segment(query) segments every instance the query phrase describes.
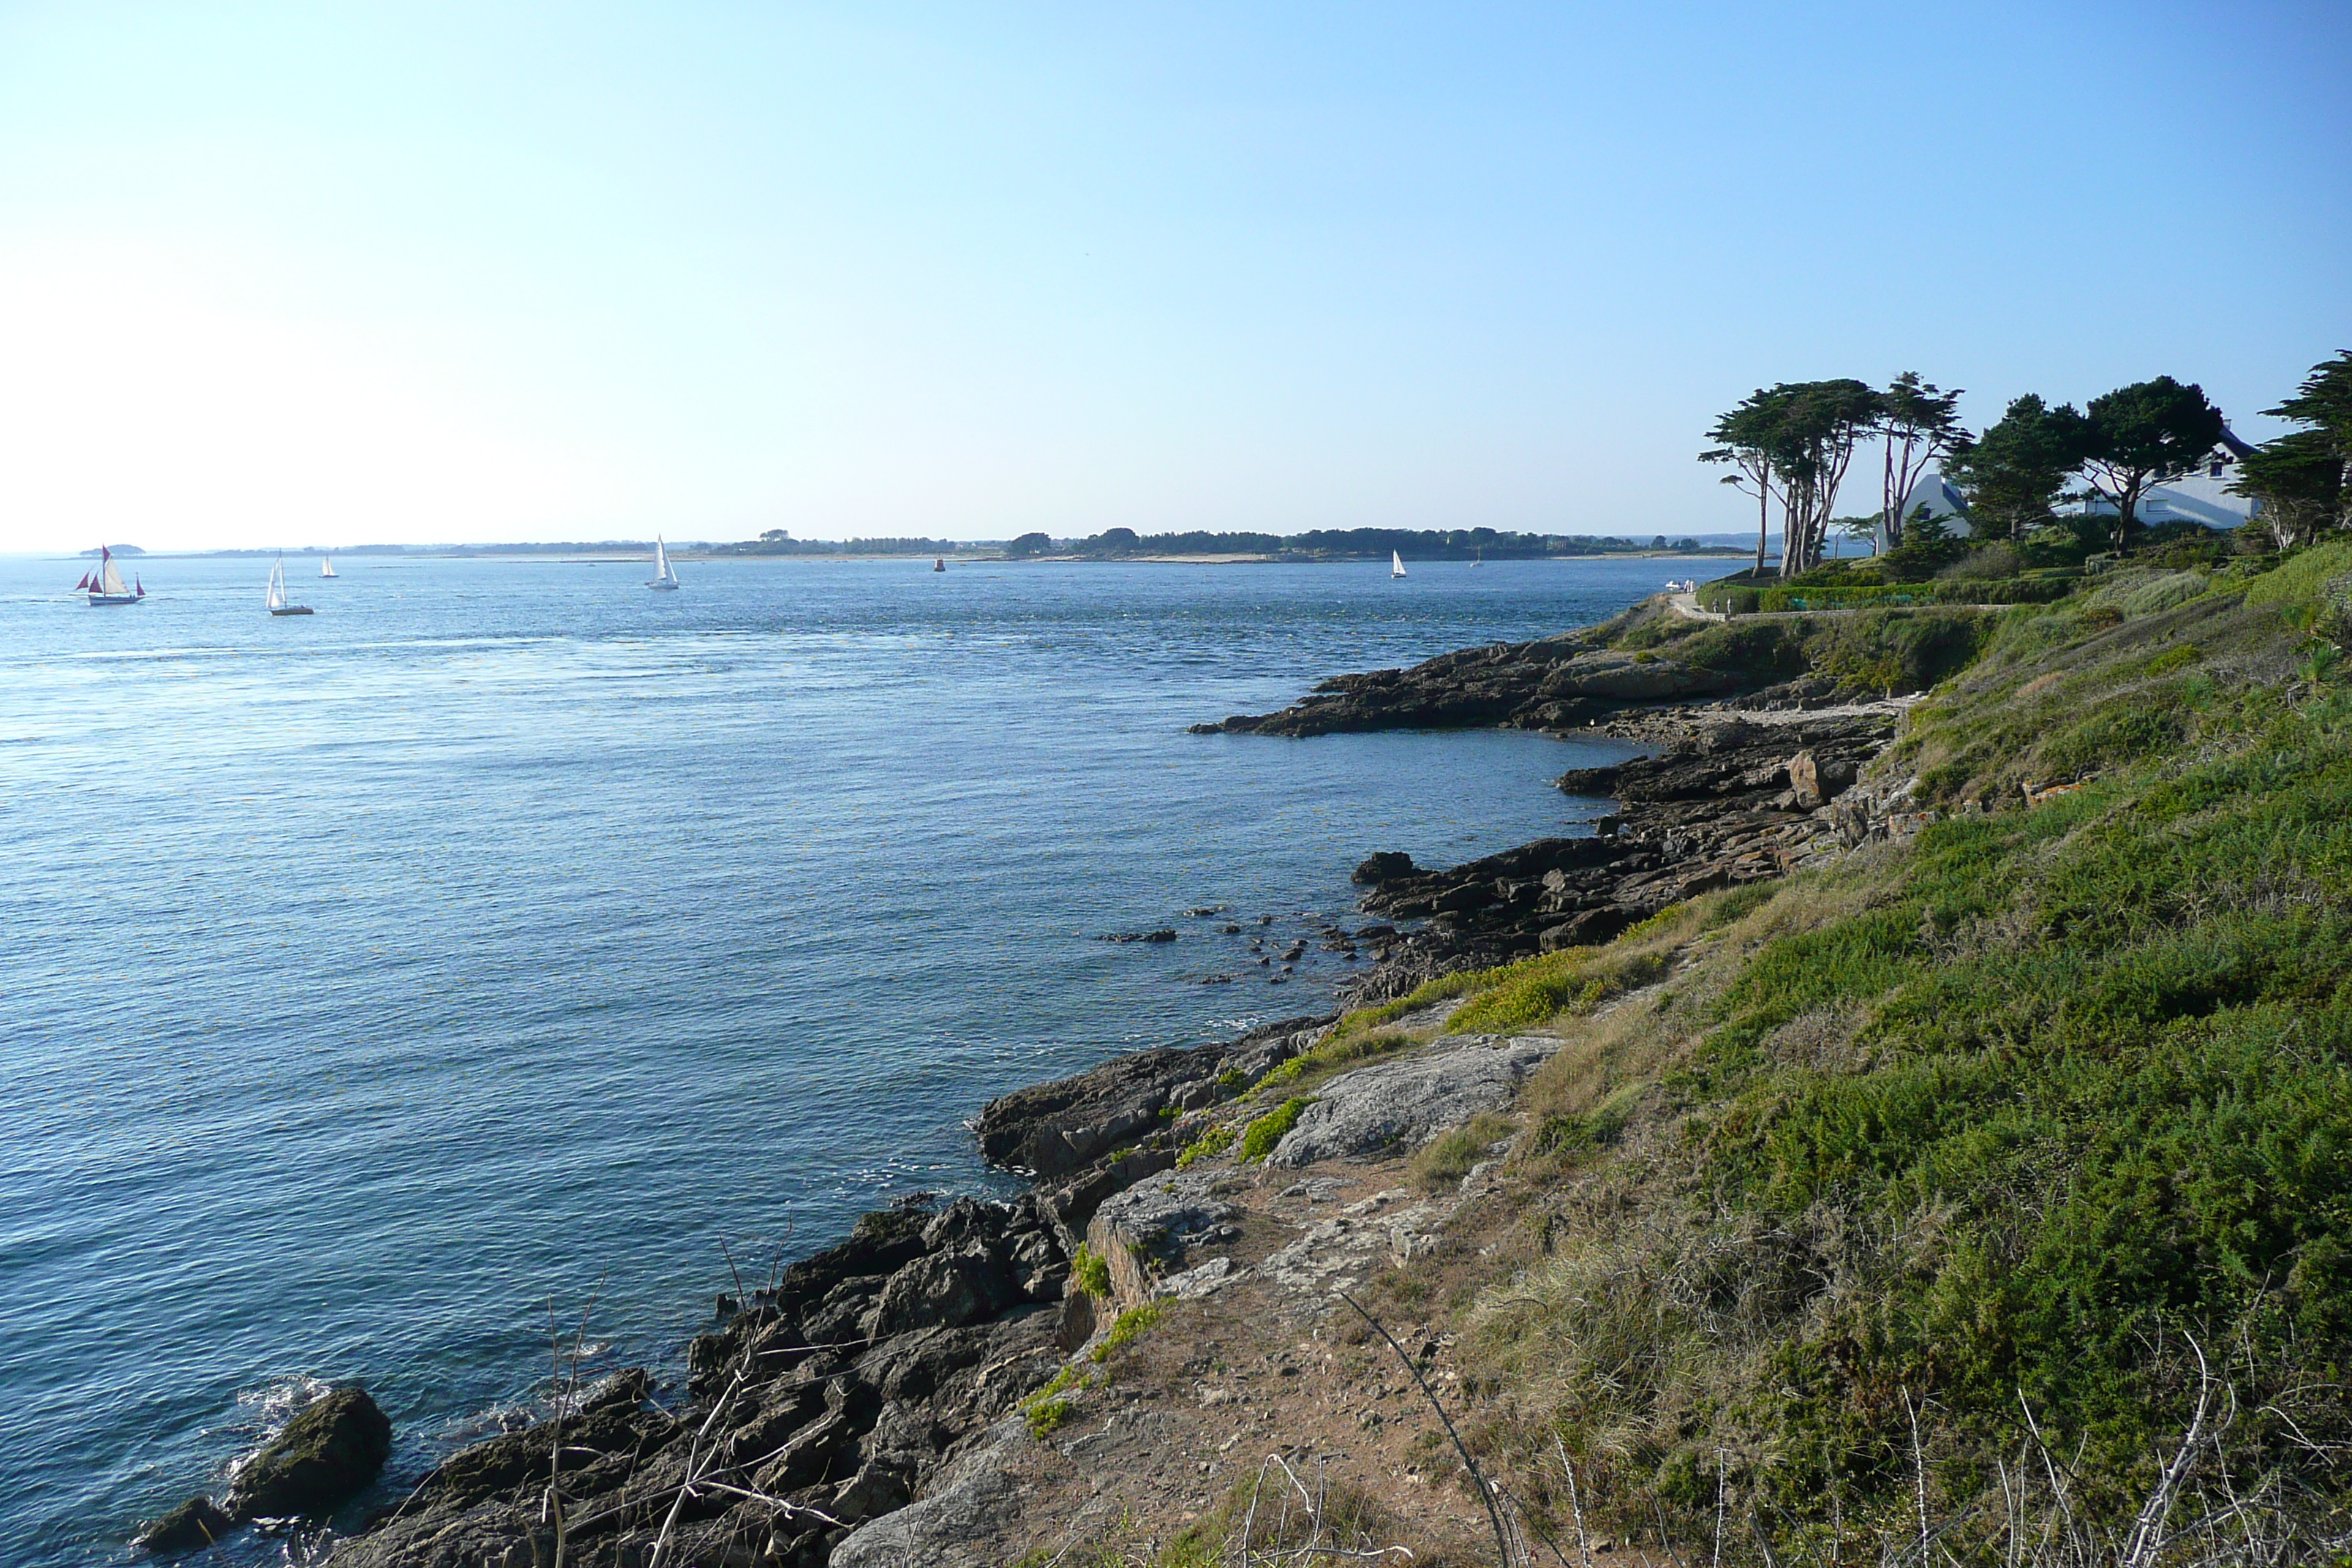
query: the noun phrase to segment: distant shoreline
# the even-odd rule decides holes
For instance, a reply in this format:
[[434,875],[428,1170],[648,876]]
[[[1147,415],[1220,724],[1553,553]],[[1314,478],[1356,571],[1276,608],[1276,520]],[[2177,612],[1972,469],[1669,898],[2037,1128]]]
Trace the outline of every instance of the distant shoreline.
[[[1380,563],[1388,552],[1334,553],[1246,552],[1100,554],[1066,552],[1030,555],[956,552],[751,552],[725,546],[690,544],[667,547],[675,560],[906,561],[951,560],[959,564],[1055,563],[1169,564],[1343,564]],[[649,541],[641,547],[627,542],[556,547],[523,546],[343,546],[190,551],[135,551],[139,561],[271,559],[278,556],[424,560],[553,560],[561,563],[624,563],[649,560],[653,547]],[[1496,566],[1514,562],[1659,559],[1743,559],[1753,555],[1752,548],[1703,545],[1696,549],[1564,552],[1541,555],[1499,555],[1484,559]],[[1472,555],[1405,555],[1406,564],[1471,563]],[[95,557],[93,552],[26,552],[28,558],[64,561]],[[118,555],[134,554],[116,546]]]

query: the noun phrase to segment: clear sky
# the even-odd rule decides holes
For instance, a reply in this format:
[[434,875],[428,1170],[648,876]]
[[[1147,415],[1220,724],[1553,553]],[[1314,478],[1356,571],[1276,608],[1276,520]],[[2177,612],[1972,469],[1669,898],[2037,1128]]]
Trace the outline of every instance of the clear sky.
[[2314,3],[1281,5],[226,4],[0,3],[0,550],[646,537],[842,536],[1389,526],[1651,533],[1735,530],[1751,514],[1693,459],[1710,418],[1760,383],[1910,369],[1964,388],[1979,427],[2023,391],[2074,401],[2157,373],[2200,382],[2247,434],[2310,365],[2352,340],[2352,5]]

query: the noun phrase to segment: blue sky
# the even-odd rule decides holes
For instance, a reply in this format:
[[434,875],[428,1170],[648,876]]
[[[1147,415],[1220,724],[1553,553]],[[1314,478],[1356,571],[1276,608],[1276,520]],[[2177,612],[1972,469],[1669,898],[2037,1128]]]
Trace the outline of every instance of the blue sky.
[[1750,513],[1692,458],[1715,412],[1771,380],[1916,371],[1968,393],[1978,426],[2023,391],[2075,401],[2157,373],[2200,382],[2248,435],[2312,363],[2352,343],[2352,16],[2342,4],[1502,6],[121,5],[0,4],[0,549],[629,537],[946,535],[1380,525],[1644,533],[1738,529]]

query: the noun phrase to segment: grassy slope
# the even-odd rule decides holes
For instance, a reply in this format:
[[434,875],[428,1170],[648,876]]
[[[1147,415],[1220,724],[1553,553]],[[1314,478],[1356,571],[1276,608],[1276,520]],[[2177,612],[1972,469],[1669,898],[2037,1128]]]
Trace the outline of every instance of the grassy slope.
[[[1478,1417],[1478,1441],[1517,1474],[1540,1474],[1555,1432],[1589,1468],[1586,1502],[1626,1529],[1667,1515],[1703,1540],[1721,1495],[1766,1528],[1782,1562],[1824,1561],[1917,1529],[1914,1431],[1943,1546],[1963,1561],[2001,1556],[2002,1481],[2036,1521],[2118,1536],[2191,1418],[2200,1346],[2234,1398],[2225,1476],[2272,1528],[2343,1533],[2352,1343],[2352,695],[2331,679],[2352,593],[2352,547],[2329,546],[2266,574],[2117,572],[2060,605],[1695,629],[1650,621],[1616,630],[1654,647],[1766,636],[1811,657],[1966,666],[1918,710],[1888,765],[1918,770],[1927,799],[1992,805],[1951,816],[1910,847],[1866,849],[1831,869],[1717,897],[1643,926],[1606,950],[1555,955],[1431,987],[1470,999],[1455,1027],[1523,1026],[1548,1018],[1570,1042],[1539,1079],[1517,1158],[1544,1257],[1461,1308],[1473,1375],[1508,1393]],[[2201,1451],[2175,1526],[2222,1492],[2219,1451]],[[2016,785],[2079,778],[2084,787],[2028,810]],[[2032,1446],[2029,1409],[2055,1465]]]
[[1596,635],[1614,647],[1740,675],[1759,684],[1811,674],[1826,677],[1861,695],[1923,689],[1969,665],[1999,622],[2001,612],[1969,608],[1867,610],[1832,616],[1703,622],[1663,612],[1652,603],[1596,629]]

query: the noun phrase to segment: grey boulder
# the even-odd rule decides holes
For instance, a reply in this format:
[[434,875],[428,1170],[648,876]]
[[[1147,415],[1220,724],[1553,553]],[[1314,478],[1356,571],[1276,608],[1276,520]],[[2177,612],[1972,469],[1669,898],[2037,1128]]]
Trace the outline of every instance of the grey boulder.
[[1509,1103],[1528,1074],[1558,1050],[1561,1042],[1549,1037],[1470,1037],[1445,1042],[1432,1052],[1355,1070],[1328,1083],[1267,1158],[1269,1165],[1294,1169],[1333,1158],[1370,1155],[1416,1148],[1446,1129]]

